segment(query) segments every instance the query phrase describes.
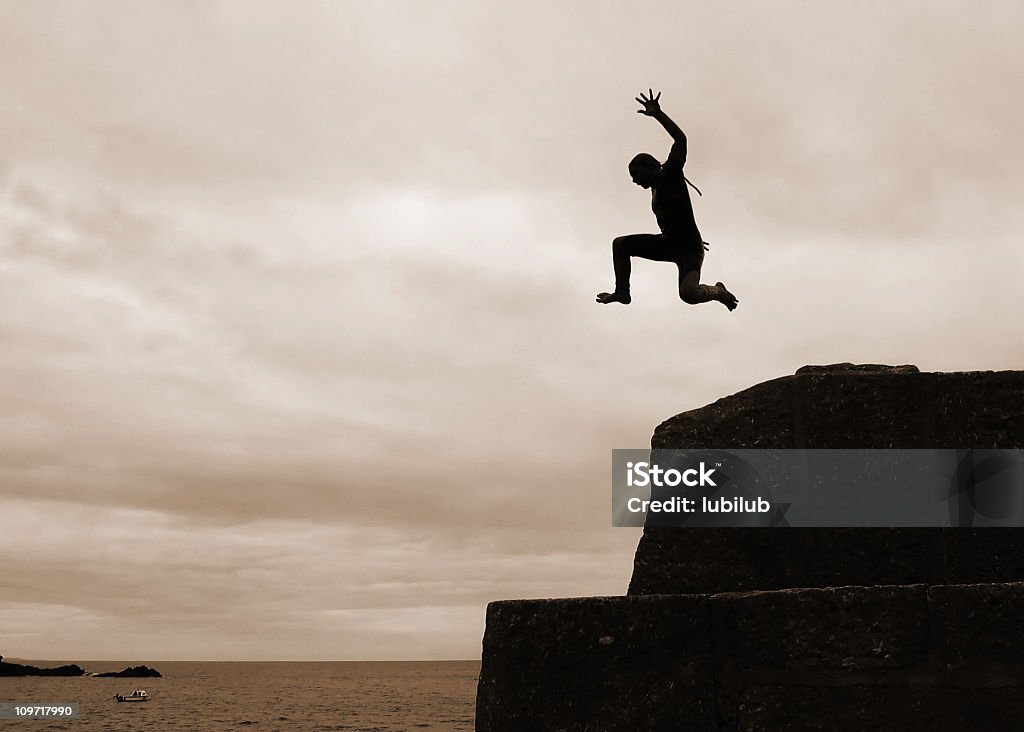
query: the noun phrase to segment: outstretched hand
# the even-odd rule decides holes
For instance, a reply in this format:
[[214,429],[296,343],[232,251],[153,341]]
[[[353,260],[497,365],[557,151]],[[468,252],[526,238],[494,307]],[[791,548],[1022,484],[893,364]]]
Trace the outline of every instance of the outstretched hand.
[[659,101],[661,93],[654,94],[652,89],[649,89],[646,97],[642,91],[639,96],[634,99],[644,107],[636,112],[642,114],[649,116],[654,116],[661,111]]

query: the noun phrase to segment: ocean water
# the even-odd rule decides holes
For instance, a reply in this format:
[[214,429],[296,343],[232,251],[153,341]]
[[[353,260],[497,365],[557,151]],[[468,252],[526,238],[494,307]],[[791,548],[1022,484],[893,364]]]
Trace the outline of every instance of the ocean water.
[[[392,662],[144,662],[162,673],[164,678],[138,679],[79,677],[64,678],[32,677],[0,678],[0,702],[80,703],[80,717],[70,720],[0,720],[0,730],[69,730],[80,732],[99,730],[342,730],[370,732],[473,731],[478,661]],[[94,673],[121,669],[141,662],[103,662],[71,661]],[[135,687],[147,690],[152,698],[146,703],[117,703],[113,698],[116,693],[129,694]],[[55,666],[65,662],[46,661],[34,665]]]

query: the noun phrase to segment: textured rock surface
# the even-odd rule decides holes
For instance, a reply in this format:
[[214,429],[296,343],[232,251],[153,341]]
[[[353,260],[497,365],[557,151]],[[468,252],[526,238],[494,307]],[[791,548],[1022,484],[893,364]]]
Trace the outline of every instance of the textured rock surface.
[[[1024,448],[1024,372],[921,373],[914,366],[840,365],[803,367],[794,376],[775,379],[667,420],[656,429],[652,442],[653,449],[734,448]],[[629,594],[741,591],[793,587],[886,584],[938,584],[1024,580],[1024,531],[992,529],[754,529],[709,528],[692,530],[647,528],[638,546]]]
[[852,732],[907,732],[911,730],[927,730],[931,732],[962,732],[970,730],[1020,730],[1024,721],[1024,698],[1019,687],[1001,688],[959,688],[907,685],[882,686],[870,684],[856,687],[819,687],[754,686],[745,691],[736,725],[723,728],[745,732],[807,732],[825,730],[848,730]]
[[622,597],[494,602],[489,605],[477,701],[476,730],[490,730],[588,730],[709,729],[716,723],[708,602],[703,596],[673,596],[669,597]]
[[477,732],[496,730],[905,730],[1024,729],[1024,582],[981,585],[852,587],[702,595],[670,595],[497,602],[489,606],[477,706]]
[[832,365],[801,367],[795,375],[767,381],[701,408],[677,415],[657,427],[652,440],[653,448],[947,448],[1024,447],[1024,371],[940,373],[918,372],[915,366]]

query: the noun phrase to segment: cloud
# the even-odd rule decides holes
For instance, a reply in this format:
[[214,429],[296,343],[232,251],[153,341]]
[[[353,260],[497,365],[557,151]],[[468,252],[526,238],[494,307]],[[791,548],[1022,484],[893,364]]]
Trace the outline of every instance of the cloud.
[[[0,30],[6,104],[0,112],[0,393],[3,505],[21,518],[8,552],[10,639],[31,637],[44,617],[68,629],[50,645],[108,655],[80,639],[115,637],[144,652],[321,655],[318,626],[352,639],[333,654],[476,654],[472,608],[499,597],[622,592],[636,533],[610,530],[605,493],[609,449],[646,445],[656,423],[807,363],[851,360],[917,364],[925,369],[1006,368],[1023,356],[995,314],[1020,310],[1019,136],[1017,132],[1020,9],[1007,2],[963,15],[957,3],[901,7],[751,3],[737,8],[657,2],[589,8],[535,4],[481,9],[458,3],[309,4],[298,13],[269,3],[197,4],[19,4]],[[636,114],[632,97],[646,84],[664,90],[663,103],[691,137],[688,173],[706,193],[694,202],[702,232],[712,244],[703,279],[726,281],[742,300],[738,312],[680,304],[670,264],[635,262],[631,307],[596,306],[593,295],[611,284],[610,242],[615,235],[654,230],[649,199],[628,180],[624,163],[639,149],[664,154],[669,139],[656,122]]]
[[[51,629],[53,643],[76,658],[103,658],[116,651],[126,657],[159,659],[184,658],[248,657],[253,658],[402,658],[409,648],[422,646],[435,657],[474,657],[472,635],[453,632],[460,626],[482,628],[481,604],[511,589],[528,596],[544,596],[565,586],[564,577],[583,568],[582,586],[591,586],[599,576],[610,591],[617,590],[622,567],[602,560],[603,552],[509,554],[509,547],[470,539],[456,544],[387,528],[264,520],[227,527],[197,527],[193,522],[151,510],[82,506],[71,503],[3,500],[3,509],[12,526],[0,539],[0,554],[11,569],[4,583],[19,596],[32,596],[35,601],[4,603],[4,637],[25,644],[40,617],[61,621]],[[461,644],[451,645],[452,635],[464,635]],[[209,642],[219,653],[201,650]],[[262,636],[257,652],[251,643]],[[48,521],[36,521],[43,511]]]

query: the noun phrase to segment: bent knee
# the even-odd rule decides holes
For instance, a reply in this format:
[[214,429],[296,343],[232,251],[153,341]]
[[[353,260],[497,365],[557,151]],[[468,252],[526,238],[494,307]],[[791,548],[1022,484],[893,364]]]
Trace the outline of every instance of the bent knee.
[[630,238],[627,236],[620,236],[613,239],[612,244],[613,251],[617,252],[622,251],[626,251],[630,246]]
[[684,288],[679,290],[679,296],[682,301],[688,304],[699,304],[705,301],[706,299],[701,291],[699,288]]

